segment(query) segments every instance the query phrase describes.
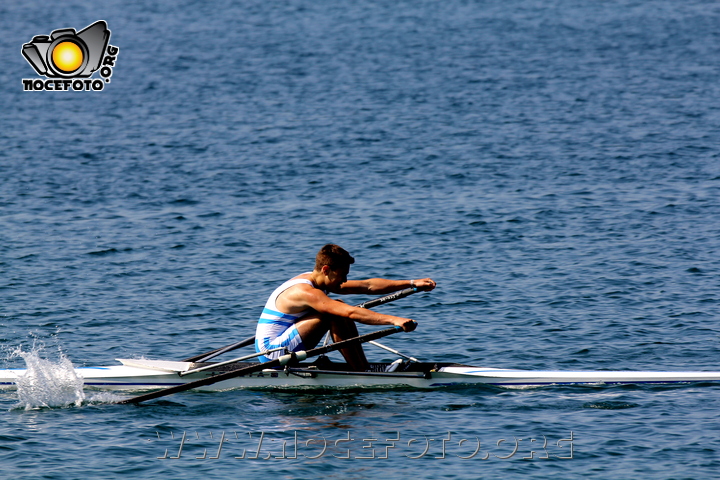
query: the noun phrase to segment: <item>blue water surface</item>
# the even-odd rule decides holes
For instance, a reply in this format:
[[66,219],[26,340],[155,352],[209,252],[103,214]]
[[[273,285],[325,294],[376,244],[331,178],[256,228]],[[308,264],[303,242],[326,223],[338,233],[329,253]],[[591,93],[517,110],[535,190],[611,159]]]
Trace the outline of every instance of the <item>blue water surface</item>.
[[[417,332],[389,337],[385,342],[418,358],[483,366],[536,369],[719,370],[720,132],[720,4],[707,0],[671,0],[583,2],[571,0],[327,1],[70,1],[60,2],[4,2],[0,8],[2,70],[0,74],[0,328],[5,368],[24,367],[16,348],[54,358],[62,351],[76,366],[112,364],[115,358],[182,358],[252,335],[259,312],[271,290],[285,279],[312,268],[315,251],[328,241],[341,244],[357,258],[350,277],[435,278],[439,288],[378,308],[419,321]],[[14,391],[0,391],[0,473],[12,479],[163,478],[420,478],[713,478],[720,468],[720,388],[710,383],[674,386],[557,386],[520,390],[456,387],[429,392],[404,390],[186,392],[136,408],[92,400],[79,407],[22,409]],[[110,81],[98,92],[26,92],[21,79],[39,77],[20,53],[23,43],[59,28],[81,28],[103,19],[119,52]],[[387,352],[368,349],[372,360],[393,360]],[[293,444],[300,444],[300,456],[290,459]]]

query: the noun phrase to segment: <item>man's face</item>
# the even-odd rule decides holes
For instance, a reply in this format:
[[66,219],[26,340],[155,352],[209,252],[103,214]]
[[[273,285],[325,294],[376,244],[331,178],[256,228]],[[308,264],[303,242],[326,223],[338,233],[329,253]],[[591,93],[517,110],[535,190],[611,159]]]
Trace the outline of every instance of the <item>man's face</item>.
[[327,275],[330,282],[330,286],[335,288],[339,286],[347,281],[347,276],[349,273],[349,266],[347,267],[340,267],[335,270],[328,267],[327,271]]

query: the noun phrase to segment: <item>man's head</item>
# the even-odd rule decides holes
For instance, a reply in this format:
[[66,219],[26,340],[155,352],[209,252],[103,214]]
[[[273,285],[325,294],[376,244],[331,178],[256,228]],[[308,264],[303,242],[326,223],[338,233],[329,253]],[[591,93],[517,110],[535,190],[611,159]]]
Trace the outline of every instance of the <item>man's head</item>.
[[329,277],[333,283],[338,282],[338,285],[344,283],[347,279],[347,275],[349,272],[350,265],[354,263],[354,258],[348,252],[338,245],[332,244],[327,244],[321,248],[316,257],[315,270],[323,273]]
[[315,270],[321,271],[323,266],[328,266],[332,270],[345,269],[354,263],[354,259],[346,250],[339,246],[334,244],[327,244],[322,247],[316,256]]

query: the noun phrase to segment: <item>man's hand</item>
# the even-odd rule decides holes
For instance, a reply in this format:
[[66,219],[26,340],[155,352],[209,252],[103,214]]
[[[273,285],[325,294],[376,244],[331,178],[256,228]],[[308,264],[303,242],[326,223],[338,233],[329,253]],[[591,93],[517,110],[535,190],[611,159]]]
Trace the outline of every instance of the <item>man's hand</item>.
[[433,290],[436,286],[436,282],[429,278],[425,278],[423,279],[411,280],[411,286],[416,288],[422,291],[429,291]]
[[398,317],[396,321],[393,322],[393,324],[402,328],[406,332],[410,332],[416,329],[418,323],[412,319],[402,318]]

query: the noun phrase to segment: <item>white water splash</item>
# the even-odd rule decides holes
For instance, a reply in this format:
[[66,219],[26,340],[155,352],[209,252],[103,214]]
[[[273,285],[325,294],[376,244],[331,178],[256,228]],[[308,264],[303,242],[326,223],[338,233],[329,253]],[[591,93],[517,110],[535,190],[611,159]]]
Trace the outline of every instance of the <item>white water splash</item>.
[[38,348],[34,346],[30,352],[25,352],[19,349],[12,354],[22,357],[26,364],[26,372],[16,380],[18,398],[20,403],[16,407],[28,410],[46,407],[63,407],[72,405],[80,406],[85,398],[83,390],[83,378],[77,375],[71,362],[61,351],[57,360],[51,360],[41,357],[42,347]]

